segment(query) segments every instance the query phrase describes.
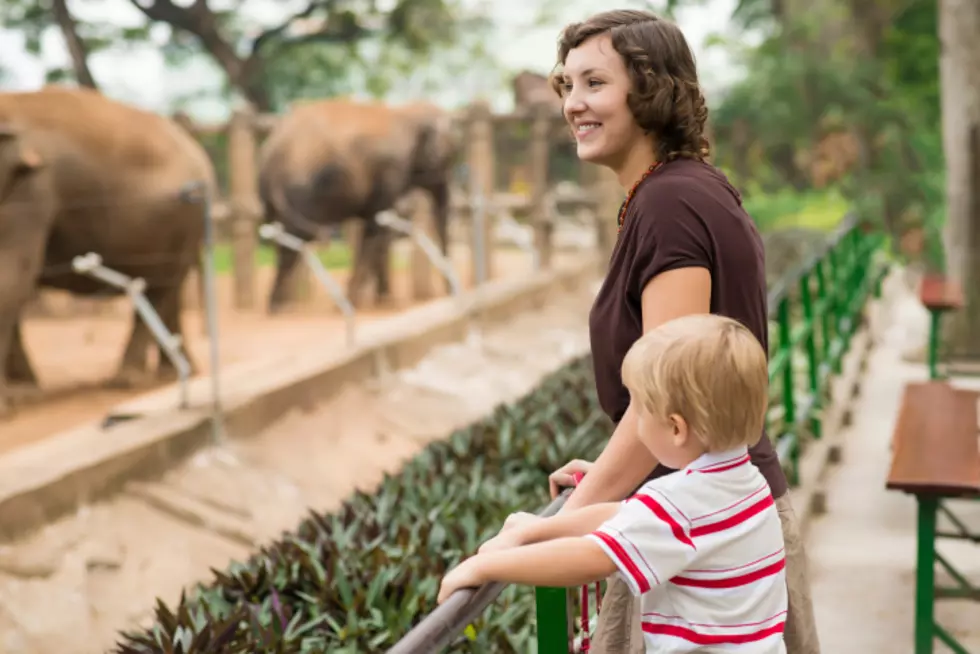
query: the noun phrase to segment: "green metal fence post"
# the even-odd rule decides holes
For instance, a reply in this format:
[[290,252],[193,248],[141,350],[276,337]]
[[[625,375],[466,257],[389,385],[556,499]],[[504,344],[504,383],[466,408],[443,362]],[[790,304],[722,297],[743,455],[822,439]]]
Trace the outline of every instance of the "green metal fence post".
[[535,587],[535,594],[538,654],[569,654],[569,648],[571,632],[568,617],[567,588]]
[[840,242],[840,249],[844,262],[841,270],[842,280],[839,305],[840,311],[840,327],[839,331],[842,344],[839,357],[836,361],[837,365],[834,372],[841,373],[843,360],[850,347],[850,307],[853,296],[853,282],[854,272],[853,257],[851,245],[851,236],[852,232],[848,230]]
[[[817,281],[817,312],[821,325],[821,337],[820,341],[821,355],[820,369],[830,360],[832,339],[831,328],[831,316],[830,301],[827,290],[824,261],[826,255],[817,260],[815,267],[815,273]],[[829,374],[820,376],[821,393],[827,392],[829,388]]]
[[808,375],[809,389],[811,394],[810,419],[811,432],[816,439],[821,437],[821,422],[819,417],[819,407],[822,405],[819,380],[819,363],[815,338],[814,312],[811,293],[812,278],[808,272],[801,276],[800,285],[801,302],[804,322],[805,344],[808,363]]
[[[830,287],[828,295],[828,313],[832,328],[830,336],[831,345],[841,338],[840,330],[842,317],[841,312],[841,298],[843,287],[841,273],[841,266],[840,239],[827,252],[827,260],[829,264]],[[829,361],[832,373],[837,374],[841,373],[840,356],[831,356]]]
[[930,310],[930,327],[928,343],[928,361],[929,379],[934,380],[941,379],[942,375],[940,374],[938,365],[940,345],[941,324],[942,312],[936,309]]
[[[791,432],[794,427],[796,410],[794,388],[794,376],[792,350],[792,339],[790,319],[790,307],[788,297],[784,297],[779,303],[777,312],[779,340],[778,349],[786,352],[785,364],[782,371],[782,388],[784,416],[784,423]],[[790,451],[791,469],[791,476],[790,483],[795,486],[798,482],[799,442],[798,437],[796,442]]]

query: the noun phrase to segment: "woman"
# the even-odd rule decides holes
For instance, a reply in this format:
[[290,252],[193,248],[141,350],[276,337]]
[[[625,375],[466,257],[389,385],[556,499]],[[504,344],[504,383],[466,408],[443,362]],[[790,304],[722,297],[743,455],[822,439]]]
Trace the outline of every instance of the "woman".
[[[693,313],[717,313],[742,321],[767,348],[767,300],[763,245],[752,220],[742,207],[740,196],[720,171],[704,161],[709,149],[703,132],[708,113],[699,85],[692,52],[678,26],[649,12],[622,10],[601,13],[564,29],[559,42],[559,71],[554,78],[555,90],[563,97],[565,118],[574,131],[579,158],[613,169],[627,195],[618,217],[620,229],[606,278],[590,312],[590,334],[598,397],[603,409],[617,425],[609,443],[565,505],[565,509],[625,498],[648,478],[673,472],[658,463],[637,439],[635,417],[620,377],[621,362],[631,344],[644,332],[672,318]],[[788,654],[819,653],[801,536],[787,491],[787,482],[768,436],[764,433],[750,454],[769,484],[779,510],[785,538],[790,607],[785,634]],[[609,581],[595,636],[595,654],[630,654],[643,651],[637,604],[624,582],[615,577]],[[553,494],[559,485],[571,485],[571,474],[584,468],[575,460],[551,476]]]

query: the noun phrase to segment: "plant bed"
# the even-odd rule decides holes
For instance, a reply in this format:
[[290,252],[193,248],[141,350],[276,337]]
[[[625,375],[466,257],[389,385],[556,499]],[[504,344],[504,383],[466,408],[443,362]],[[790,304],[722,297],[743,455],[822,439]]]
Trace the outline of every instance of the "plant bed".
[[[206,584],[198,585],[173,608],[158,599],[155,624],[146,631],[123,633],[116,654],[235,654],[331,652],[347,654],[385,651],[432,609],[443,573],[493,535],[511,511],[534,510],[548,501],[547,475],[571,457],[595,458],[612,432],[612,426],[599,409],[595,395],[590,356],[581,357],[545,378],[536,390],[514,403],[498,407],[489,417],[428,446],[397,474],[386,476],[375,494],[357,492],[334,514],[311,513],[293,533],[286,533],[241,564],[236,561]],[[534,597],[532,588],[511,586],[448,652],[527,652],[534,646]]]

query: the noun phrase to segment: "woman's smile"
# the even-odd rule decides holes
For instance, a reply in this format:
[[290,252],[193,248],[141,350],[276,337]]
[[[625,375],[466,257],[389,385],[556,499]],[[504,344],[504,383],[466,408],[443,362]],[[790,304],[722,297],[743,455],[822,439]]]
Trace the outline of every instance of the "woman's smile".
[[577,140],[581,142],[591,137],[596,135],[601,127],[601,123],[595,122],[583,122],[575,125],[575,135]]

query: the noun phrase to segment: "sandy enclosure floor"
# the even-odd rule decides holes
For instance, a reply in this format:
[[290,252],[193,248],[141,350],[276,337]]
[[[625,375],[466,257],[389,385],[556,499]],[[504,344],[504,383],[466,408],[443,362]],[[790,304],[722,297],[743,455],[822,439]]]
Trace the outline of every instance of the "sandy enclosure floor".
[[498,403],[521,396],[571,358],[587,351],[587,311],[597,287],[554,298],[553,304],[469,339],[435,349],[414,368],[390,374],[389,378],[369,385],[348,387],[341,395],[304,413],[296,410],[256,437],[205,450],[155,483],[132,483],[118,496],[51,525],[24,542],[0,548],[0,652],[7,654],[94,654],[112,646],[117,630],[147,622],[156,596],[175,603],[183,586],[209,577],[209,567],[224,568],[231,559],[241,559],[256,546],[297,525],[309,507],[330,511],[355,489],[370,489],[429,442],[485,415]]
[[[116,405],[150,389],[116,390],[105,387],[102,383],[114,373],[131,327],[131,310],[126,300],[105,301],[110,306],[90,315],[63,316],[59,310],[63,303],[56,295],[50,303],[54,316],[29,318],[25,325],[25,341],[44,393],[41,399],[19,407],[16,413],[6,419],[0,419],[0,454],[86,422],[100,420]],[[298,347],[344,347],[345,322],[325,290],[313,284],[313,297],[283,315],[268,317],[263,310],[274,272],[272,268],[259,269],[256,297],[259,309],[249,312],[236,311],[232,306],[232,278],[223,276],[219,281],[219,361],[222,367],[247,359],[259,352],[266,356],[274,350],[293,350]],[[406,268],[393,271],[393,300],[388,306],[368,308],[357,315],[358,325],[364,325],[419,304],[412,300],[410,271]],[[208,371],[210,357],[203,313],[185,309],[183,316],[187,346],[192,359],[202,374]],[[517,249],[500,249],[495,254],[495,278],[520,278],[532,270],[530,257]],[[452,251],[453,260],[464,288],[473,286],[468,246],[456,246]],[[577,255],[573,252],[558,252],[555,258],[556,265],[570,260]],[[342,270],[333,276],[342,284],[346,284],[347,272]],[[435,283],[436,293],[443,293],[444,285]]]

